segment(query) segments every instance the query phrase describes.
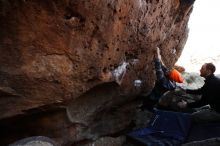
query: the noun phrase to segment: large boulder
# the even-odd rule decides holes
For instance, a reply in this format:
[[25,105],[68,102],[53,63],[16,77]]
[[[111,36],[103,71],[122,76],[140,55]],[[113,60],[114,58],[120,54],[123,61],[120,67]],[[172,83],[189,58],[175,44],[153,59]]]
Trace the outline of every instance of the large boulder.
[[[0,0],[0,7],[0,114],[0,126],[5,130],[1,130],[1,134],[8,138],[1,138],[0,143],[6,143],[16,139],[16,136],[24,137],[38,134],[48,136],[54,138],[62,144],[68,144],[87,139],[95,139],[101,136],[116,133],[128,126],[135,112],[133,109],[139,104],[131,102],[141,92],[149,93],[152,89],[155,81],[155,77],[152,60],[155,49],[157,46],[161,48],[161,54],[165,63],[168,67],[172,67],[180,56],[185,43],[187,39],[188,29],[187,24],[192,8],[194,0],[134,0],[130,1],[126,0],[94,0],[90,1],[84,0],[53,0],[49,1],[39,0]],[[98,131],[97,127],[101,127],[102,124],[106,124],[111,119],[111,124],[105,129]],[[141,80],[142,84],[138,87],[134,86],[134,80]],[[110,73],[113,77],[109,78],[103,78],[102,74]],[[61,132],[68,133],[66,137],[62,136]],[[103,89],[104,93],[99,91]],[[31,119],[35,119],[34,123]]]

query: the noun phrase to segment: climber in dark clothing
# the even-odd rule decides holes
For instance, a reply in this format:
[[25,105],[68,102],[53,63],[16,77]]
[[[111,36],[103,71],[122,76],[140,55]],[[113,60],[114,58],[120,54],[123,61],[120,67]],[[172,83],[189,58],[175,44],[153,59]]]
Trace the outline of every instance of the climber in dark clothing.
[[169,72],[168,70],[157,57],[154,61],[155,65],[156,76],[157,78],[155,85],[155,86],[152,91],[149,97],[153,100],[158,101],[162,95],[166,92],[170,90],[174,90],[176,88],[176,84],[175,81],[170,80],[167,76],[168,76]]
[[143,105],[144,108],[152,109],[156,103],[158,103],[159,100],[165,92],[172,90],[174,90],[176,87],[176,82],[182,83],[183,81],[183,79],[178,71],[174,69],[170,70],[169,70],[165,67],[160,55],[160,51],[158,47],[157,49],[157,52],[155,56],[154,57],[154,62],[156,74],[156,81],[155,86],[149,96],[145,97]]
[[194,113],[194,119],[197,121],[205,121],[220,120],[220,79],[218,78],[214,75],[215,69],[215,68],[214,64],[210,63],[205,63],[200,70],[200,76],[205,78],[205,84],[200,89],[194,90],[188,90],[190,89],[184,90],[187,92],[185,93],[193,94],[202,95],[201,99],[197,101],[190,103],[185,102],[187,101],[182,101],[178,103],[179,107],[182,108],[197,108],[206,105],[210,104],[211,109],[208,109],[200,111]]

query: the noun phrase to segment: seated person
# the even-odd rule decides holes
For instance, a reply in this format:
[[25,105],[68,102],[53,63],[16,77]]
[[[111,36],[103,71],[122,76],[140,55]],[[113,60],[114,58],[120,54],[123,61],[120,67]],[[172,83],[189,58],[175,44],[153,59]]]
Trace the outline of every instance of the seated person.
[[215,69],[215,68],[214,64],[210,63],[207,63],[203,64],[200,70],[200,76],[205,78],[205,84],[200,88],[196,90],[188,90],[190,89],[185,90],[185,92],[191,94],[202,95],[201,99],[195,102],[189,103],[183,100],[177,104],[181,108],[197,108],[209,104],[211,108],[209,109],[204,109],[196,112],[192,114],[193,116],[193,120],[196,122],[200,122],[219,121],[220,119],[220,79],[218,78],[214,75]]

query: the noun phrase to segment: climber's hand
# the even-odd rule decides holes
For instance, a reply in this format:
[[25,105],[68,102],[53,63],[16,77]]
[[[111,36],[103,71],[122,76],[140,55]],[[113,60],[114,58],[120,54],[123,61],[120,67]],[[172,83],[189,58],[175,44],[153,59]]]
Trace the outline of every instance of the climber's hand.
[[154,53],[154,58],[157,59],[161,60],[160,50],[158,46],[156,49],[155,55]]

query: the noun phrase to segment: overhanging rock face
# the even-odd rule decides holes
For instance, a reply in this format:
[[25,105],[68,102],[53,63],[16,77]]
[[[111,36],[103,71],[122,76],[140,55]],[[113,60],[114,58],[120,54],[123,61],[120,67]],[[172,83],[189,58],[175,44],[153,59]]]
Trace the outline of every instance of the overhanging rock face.
[[[192,10],[193,0],[106,0],[62,0],[58,1],[54,0],[49,1],[39,0],[0,0],[0,51],[0,119],[3,121],[19,117],[27,122],[29,117],[39,113],[37,121],[46,128],[44,118],[50,120],[55,117],[63,122],[66,127],[70,126],[74,132],[71,133],[71,129],[59,127],[55,127],[56,131],[65,129],[69,133],[69,137],[65,139],[58,134],[53,133],[54,127],[47,130],[47,136],[54,137],[61,143],[66,143],[78,141],[85,139],[95,139],[100,136],[109,134],[107,130],[101,130],[98,134],[96,129],[97,117],[101,114],[101,119],[105,122],[115,117],[124,117],[117,114],[110,118],[110,115],[116,112],[111,109],[116,106],[120,114],[132,113],[126,104],[133,99],[141,92],[150,92],[154,85],[155,77],[152,63],[154,51],[157,46],[161,48],[162,58],[167,66],[172,67],[179,57],[185,44],[188,32],[187,23]],[[124,121],[124,124],[120,125],[118,131],[129,125],[129,120],[122,118],[116,122]],[[134,80],[138,79],[142,81],[141,87],[134,87]],[[108,78],[102,78],[107,73],[112,73],[114,77]],[[92,113],[86,113],[84,117],[79,116],[84,112],[92,110]],[[47,111],[52,111],[53,115],[47,115]],[[116,127],[110,134],[117,133]],[[38,134],[44,134],[43,131],[38,130]],[[108,94],[105,98],[104,90]],[[83,134],[82,129],[88,132]],[[96,106],[97,108],[93,107],[90,102]],[[118,124],[112,123],[111,127]],[[73,113],[77,113],[75,118]],[[8,122],[2,122],[3,125]],[[35,134],[33,129],[32,135]]]

